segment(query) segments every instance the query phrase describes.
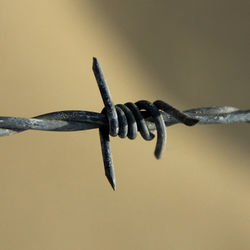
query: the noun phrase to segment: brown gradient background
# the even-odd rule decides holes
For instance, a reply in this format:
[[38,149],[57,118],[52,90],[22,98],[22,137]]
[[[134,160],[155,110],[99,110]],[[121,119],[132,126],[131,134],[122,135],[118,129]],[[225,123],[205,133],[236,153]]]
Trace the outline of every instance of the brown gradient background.
[[[0,249],[45,249],[49,250],[80,249],[162,250],[243,249],[250,249],[250,168],[249,146],[250,132],[248,124],[186,127],[180,124],[168,129],[168,140],[166,152],[161,160],[157,161],[153,156],[155,142],[146,142],[139,137],[134,141],[112,138],[112,147],[117,178],[117,191],[113,192],[105,178],[97,130],[66,133],[30,131],[13,136],[1,138],[0,197]],[[91,68],[92,57],[96,56],[101,62],[115,102],[120,103],[142,99],[155,100],[160,98],[181,109],[214,105],[230,105],[245,109],[249,108],[249,42],[248,1],[76,1],[63,0],[45,1],[8,1],[0,0],[0,51],[1,115],[29,117],[52,111],[72,109],[100,111],[103,105]]]

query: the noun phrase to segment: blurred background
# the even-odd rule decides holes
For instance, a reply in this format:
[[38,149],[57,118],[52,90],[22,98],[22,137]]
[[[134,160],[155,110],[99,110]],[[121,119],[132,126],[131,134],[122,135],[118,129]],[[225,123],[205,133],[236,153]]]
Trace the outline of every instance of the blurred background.
[[[117,181],[117,191],[113,192],[104,175],[98,132],[95,130],[65,133],[30,131],[7,137],[0,138],[1,156],[0,179],[0,249],[61,249],[119,249],[123,250],[176,249],[196,250],[201,249],[250,249],[250,215],[250,163],[249,150],[250,129],[248,124],[186,127],[179,124],[168,129],[168,139],[166,151],[161,160],[156,160],[153,155],[155,141],[147,142],[139,137],[135,140],[112,138],[111,142]],[[9,116],[29,117],[53,111],[66,110],[87,110],[99,112],[104,107],[92,70],[92,57],[96,56],[100,60],[115,103],[122,103],[144,99],[151,101],[161,99],[182,110],[201,106],[226,105],[246,109],[250,109],[249,92],[249,1],[100,1],[54,0],[32,1],[15,1],[0,0],[0,82],[1,86],[0,115]]]

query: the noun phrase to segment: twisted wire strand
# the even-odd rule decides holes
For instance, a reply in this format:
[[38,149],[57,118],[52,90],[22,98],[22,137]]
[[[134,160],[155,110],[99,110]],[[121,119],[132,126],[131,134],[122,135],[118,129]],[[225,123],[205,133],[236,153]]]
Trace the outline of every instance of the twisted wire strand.
[[100,64],[95,57],[93,60],[93,70],[105,106],[101,113],[86,111],[72,110],[53,112],[29,118],[0,116],[0,137],[22,132],[29,129],[33,130],[56,131],[75,131],[99,128],[99,132],[105,172],[105,174],[113,189],[115,190],[116,186],[114,167],[111,151],[109,135],[124,138],[135,139],[138,132],[141,134],[142,138],[149,141],[155,137],[152,131],[157,130],[157,138],[155,150],[155,155],[158,160],[162,156],[165,147],[167,135],[165,127],[171,126],[178,123],[182,123],[188,126],[192,126],[196,124],[223,124],[245,122],[250,123],[250,110],[240,110],[236,108],[227,106],[221,107],[216,106],[191,109],[182,112],[163,101],[158,100],[152,103],[146,100],[142,100],[135,103],[129,102],[122,104],[114,105],[111,95],[102,70]]
[[[108,121],[104,114],[89,111],[71,110],[61,111],[48,113],[31,118],[0,116],[0,136],[7,136],[29,130],[54,131],[66,132],[71,131],[78,131],[106,127]],[[250,110],[240,110],[236,108],[227,106],[219,107],[221,106],[215,106],[213,107],[204,107],[182,111],[191,118],[199,120],[198,125],[218,124],[243,123],[250,123]],[[154,131],[156,128],[152,118],[147,112],[141,110],[141,114],[150,132]],[[161,110],[161,113],[166,127],[181,123],[180,121]]]

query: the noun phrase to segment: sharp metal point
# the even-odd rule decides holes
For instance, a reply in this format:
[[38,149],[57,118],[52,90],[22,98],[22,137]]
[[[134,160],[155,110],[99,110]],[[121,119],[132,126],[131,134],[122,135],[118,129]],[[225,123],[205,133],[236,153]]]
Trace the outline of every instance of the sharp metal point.
[[111,186],[114,191],[116,190],[116,182],[113,174],[113,176],[112,176],[108,174],[105,174],[105,175],[107,178]]

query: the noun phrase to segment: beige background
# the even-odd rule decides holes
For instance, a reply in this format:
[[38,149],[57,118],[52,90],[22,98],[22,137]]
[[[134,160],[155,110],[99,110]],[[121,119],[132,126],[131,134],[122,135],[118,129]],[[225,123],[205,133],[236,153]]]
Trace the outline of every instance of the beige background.
[[[198,126],[191,128],[180,125],[169,128],[166,153],[159,162],[153,156],[155,142],[146,142],[139,137],[134,141],[112,138],[112,146],[117,178],[117,191],[113,192],[105,179],[97,130],[67,133],[30,131],[13,136],[0,138],[1,157],[0,178],[0,249],[59,249],[119,249],[123,250],[174,249],[196,250],[203,249],[250,249],[250,243],[250,168],[249,146],[250,130],[248,124],[236,124],[225,126]],[[72,109],[100,111],[103,105],[91,68],[92,57],[97,56],[101,62],[115,103],[145,99],[152,101],[162,99],[181,109],[214,105],[230,105],[245,109],[250,108],[249,95],[249,42],[248,1],[69,1],[65,0],[43,1],[0,1],[0,82],[1,86],[0,115],[29,117],[52,111]]]

